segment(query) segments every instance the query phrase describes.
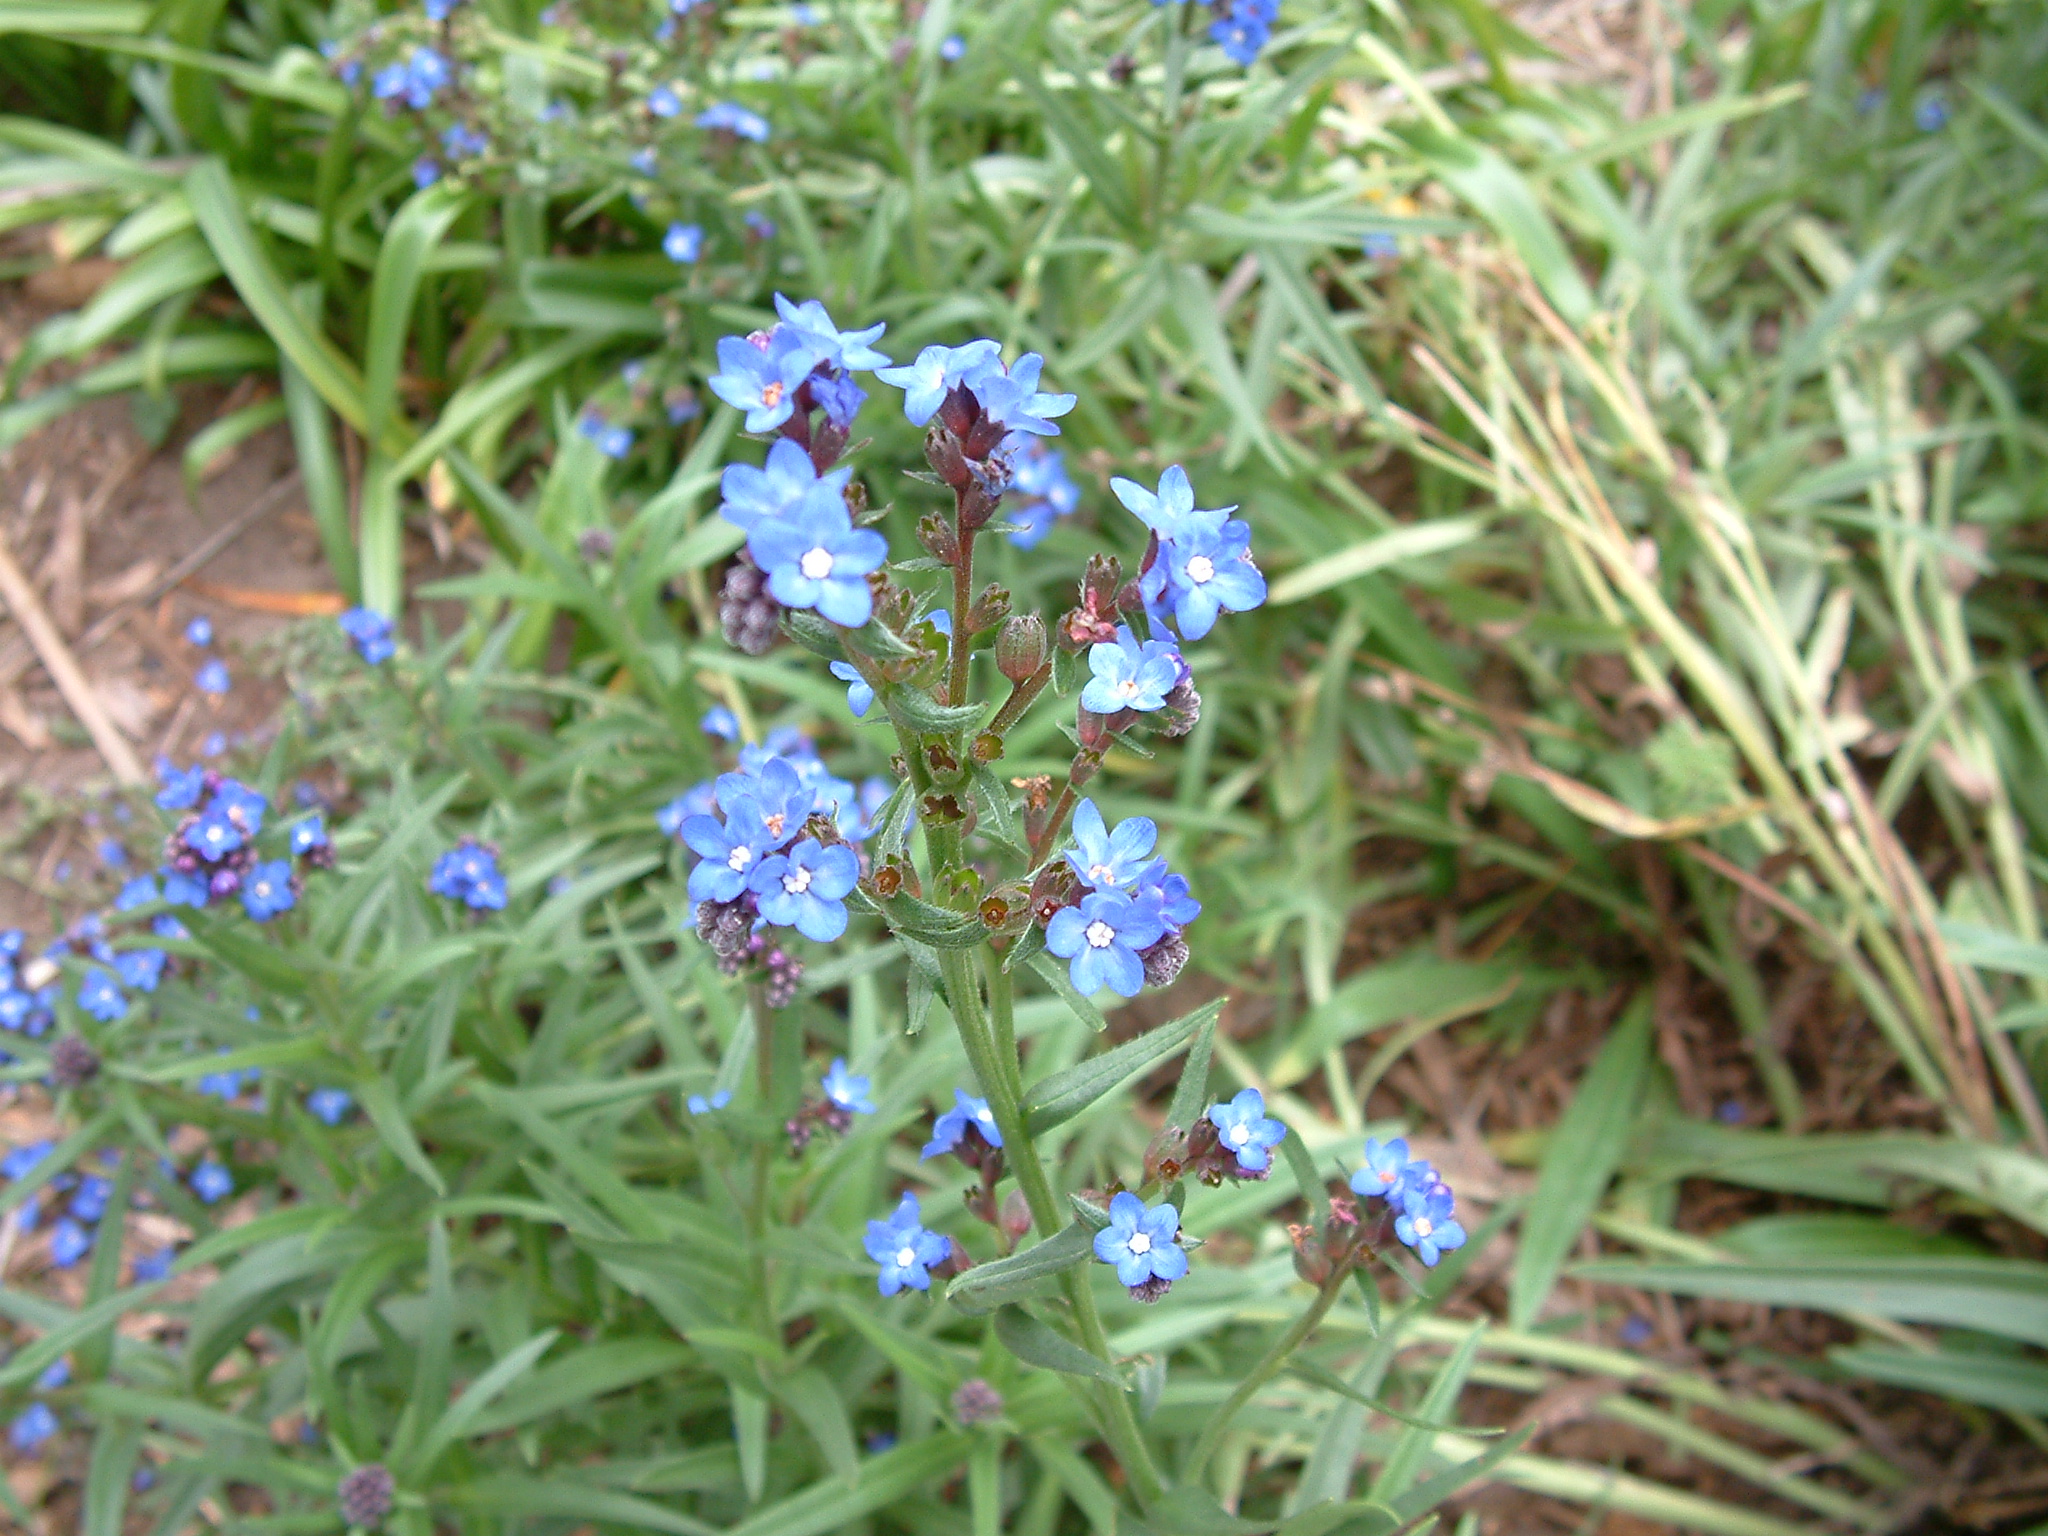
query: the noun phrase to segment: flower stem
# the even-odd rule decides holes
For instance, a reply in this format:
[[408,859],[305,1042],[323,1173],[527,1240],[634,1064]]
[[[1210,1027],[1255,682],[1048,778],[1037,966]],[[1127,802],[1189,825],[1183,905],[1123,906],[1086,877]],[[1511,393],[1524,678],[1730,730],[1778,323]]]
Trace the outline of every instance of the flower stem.
[[[969,950],[947,949],[938,952],[948,1001],[972,1069],[1003,1135],[1005,1156],[1014,1170],[1041,1239],[1051,1237],[1065,1225],[1061,1207],[1028,1130],[1021,1108],[1021,1075],[1013,1042],[1007,1050],[998,1050],[997,1035],[1011,1036],[1004,1023],[1010,1012],[1007,976],[995,992],[996,1023],[983,1008],[980,969]],[[1132,1484],[1141,1505],[1149,1506],[1163,1494],[1164,1483],[1140,1432],[1126,1392],[1103,1386],[1089,1389],[1106,1439]],[[1083,1346],[1103,1361],[1114,1363],[1084,1268],[1066,1272],[1061,1278]]]
[[1181,1483],[1191,1486],[1199,1483],[1209,1458],[1213,1455],[1233,1418],[1284,1366],[1291,1354],[1311,1335],[1338,1299],[1350,1270],[1340,1265],[1324,1282],[1310,1306],[1256,1364],[1231,1395],[1209,1418],[1182,1470]]
[[969,616],[972,604],[973,570],[973,547],[977,530],[960,526],[960,521],[956,515],[958,555],[954,568],[953,625],[950,648],[947,699],[948,705],[957,706],[966,704],[969,675],[971,631]]
[[985,730],[999,737],[1005,734],[1017,721],[1041,692],[1052,676],[1052,665],[1047,663],[1020,682],[1014,684],[1011,693]]

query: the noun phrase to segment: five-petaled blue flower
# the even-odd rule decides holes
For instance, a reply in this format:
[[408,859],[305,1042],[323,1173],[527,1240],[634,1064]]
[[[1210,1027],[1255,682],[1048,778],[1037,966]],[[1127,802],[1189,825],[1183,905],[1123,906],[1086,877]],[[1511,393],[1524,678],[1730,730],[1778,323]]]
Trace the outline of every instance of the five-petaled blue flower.
[[1241,1167],[1254,1172],[1266,1170],[1271,1164],[1271,1150],[1284,1139],[1287,1129],[1283,1123],[1266,1117],[1263,1096],[1257,1089],[1248,1087],[1237,1093],[1230,1102],[1210,1106],[1206,1117],[1216,1130],[1220,1143],[1233,1154]]
[[886,324],[880,323],[858,330],[840,330],[831,319],[822,301],[814,298],[795,304],[779,292],[774,295],[775,306],[783,322],[799,334],[819,362],[844,371],[865,371],[887,368],[893,359],[877,350],[871,344],[886,331]]
[[1164,1204],[1148,1209],[1137,1195],[1125,1191],[1114,1196],[1109,1207],[1109,1225],[1095,1234],[1093,1244],[1097,1260],[1114,1266],[1119,1281],[1128,1287],[1138,1287],[1154,1280],[1172,1283],[1188,1273],[1187,1253],[1177,1244],[1181,1220],[1176,1206]]
[[695,124],[700,129],[726,132],[736,137],[757,142],[766,142],[770,135],[770,126],[766,119],[752,111],[732,102],[718,102],[707,108],[696,117]]
[[211,644],[214,636],[213,626],[210,619],[202,615],[190,620],[184,631],[184,637],[188,643],[196,647],[205,648]]
[[163,950],[155,948],[142,948],[119,952],[114,958],[115,971],[122,985],[147,993],[157,990],[168,957]]
[[746,412],[745,425],[748,432],[763,433],[775,430],[793,414],[796,388],[817,364],[814,355],[791,333],[756,333],[748,337],[725,336],[717,344],[719,371],[707,381],[714,394],[727,403]]
[[331,1127],[338,1126],[353,1106],[352,1097],[347,1091],[337,1087],[320,1087],[312,1090],[307,1094],[305,1102],[308,1112],[323,1123]]
[[229,671],[223,662],[216,658],[206,662],[195,675],[194,684],[201,692],[216,696],[224,695],[230,691],[231,681]]
[[303,856],[316,850],[330,846],[330,839],[324,825],[324,818],[316,814],[292,826],[290,833],[289,848],[293,856]]
[[653,116],[666,119],[678,116],[682,110],[682,101],[672,85],[662,84],[656,86],[649,94],[646,107]]
[[1003,1146],[1002,1136],[987,1100],[969,1095],[964,1089],[955,1089],[955,1107],[935,1118],[931,1138],[921,1151],[921,1158],[929,1159],[952,1151],[971,1130],[990,1147],[999,1148]]
[[209,1158],[197,1166],[190,1176],[189,1183],[194,1193],[204,1204],[212,1205],[234,1191],[233,1177],[222,1164]]
[[693,901],[731,901],[741,896],[759,863],[773,852],[780,839],[770,835],[751,803],[739,799],[728,808],[724,823],[707,814],[690,815],[680,825],[679,836],[700,858],[689,874],[688,891]]
[[704,232],[701,226],[693,223],[674,222],[669,225],[663,239],[663,252],[673,262],[680,264],[694,264],[701,258],[704,239]]
[[763,520],[789,513],[817,484],[826,484],[836,493],[843,492],[852,472],[850,466],[833,470],[820,477],[808,452],[791,438],[779,438],[770,447],[764,467],[735,463],[723,469],[720,484],[722,500],[719,510],[722,518],[746,532]]
[[506,905],[508,894],[504,878],[497,865],[495,852],[466,836],[453,848],[438,856],[429,878],[429,889],[436,894],[461,901],[474,910],[501,909]]
[[921,1227],[919,1203],[914,1194],[906,1192],[889,1219],[869,1221],[864,1239],[865,1252],[879,1265],[878,1285],[881,1295],[894,1296],[906,1286],[923,1291],[930,1287],[929,1267],[943,1262],[951,1255],[951,1239]]
[[803,838],[787,852],[760,861],[747,885],[755,893],[762,918],[774,926],[793,926],[814,941],[829,942],[841,937],[849,923],[844,898],[851,892],[859,877],[858,859],[851,849],[842,844],[824,845],[812,838]]
[[171,870],[163,870],[164,899],[167,904],[204,908],[210,899],[210,887],[204,878]]
[[1071,824],[1076,845],[1065,852],[1066,860],[1085,885],[1095,889],[1124,889],[1134,884],[1145,871],[1157,839],[1157,827],[1150,818],[1139,816],[1123,819],[1113,832],[1107,828],[1100,811],[1091,798],[1083,798],[1075,808]]
[[1396,1204],[1407,1190],[1418,1185],[1425,1187],[1436,1179],[1428,1163],[1412,1160],[1406,1138],[1395,1137],[1384,1143],[1369,1137],[1364,1146],[1364,1166],[1352,1175],[1349,1182],[1353,1191],[1362,1197],[1380,1197]]
[[1120,477],[1111,478],[1110,488],[1122,504],[1163,540],[1179,538],[1185,530],[1225,518],[1234,507],[1203,510],[1195,509],[1191,482],[1183,467],[1177,464],[1168,466],[1162,473],[1156,494],[1133,481]]
[[832,661],[828,665],[832,675],[848,684],[848,706],[855,718],[864,718],[875,697],[873,688],[850,662]]
[[1468,1235],[1453,1215],[1454,1197],[1448,1186],[1438,1182],[1423,1188],[1407,1188],[1400,1198],[1401,1214],[1395,1218],[1395,1232],[1400,1241],[1414,1249],[1426,1266],[1435,1267],[1443,1252],[1463,1247]]
[[877,378],[905,391],[904,413],[913,425],[925,425],[943,402],[947,394],[970,375],[992,365],[999,366],[1000,346],[996,341],[983,338],[955,347],[933,344],[922,349],[911,364],[877,370]]
[[1087,996],[1105,986],[1124,998],[1135,996],[1144,986],[1144,965],[1140,952],[1161,940],[1167,928],[1155,899],[1136,900],[1119,890],[1097,890],[1084,895],[1078,907],[1062,907],[1047,924],[1046,945],[1053,954],[1070,960],[1070,979],[1076,990]]
[[160,893],[155,878],[149,874],[129,879],[122,887],[114,900],[114,909],[118,912],[126,912],[158,900]]
[[216,862],[241,847],[244,840],[241,832],[227,816],[216,808],[206,812],[184,831],[183,840],[187,847],[208,862]]
[[1164,857],[1155,860],[1140,873],[1132,894],[1140,898],[1151,896],[1158,901],[1161,915],[1169,927],[1177,931],[1186,927],[1200,915],[1202,905],[1193,897],[1186,877],[1169,871]]
[[359,607],[344,612],[336,622],[365,662],[373,666],[381,664],[396,653],[392,622],[389,618],[371,609]]
[[177,770],[165,759],[158,762],[158,775],[163,787],[155,797],[158,807],[169,810],[189,809],[196,805],[204,790],[206,771],[202,765],[196,764],[185,770]]
[[77,997],[78,1006],[100,1022],[111,1022],[125,1016],[129,1003],[111,975],[99,968],[89,969],[79,987]]
[[1277,0],[1233,0],[1227,14],[1218,16],[1208,28],[1208,35],[1232,61],[1242,66],[1250,66],[1270,39],[1272,21],[1277,14]]
[[1245,612],[1263,605],[1267,595],[1266,581],[1249,554],[1250,528],[1242,519],[1219,519],[1212,523],[1190,521],[1174,538],[1162,540],[1156,559],[1140,577],[1139,590],[1150,610],[1161,606],[1170,611],[1181,635],[1190,641],[1207,635],[1221,611]]
[[1092,644],[1089,653],[1090,679],[1080,694],[1082,707],[1104,716],[1124,710],[1153,711],[1164,708],[1167,696],[1185,678],[1187,667],[1172,642],[1161,640],[1139,640],[1128,626],[1118,626],[1115,641]]
[[1050,419],[1067,414],[1075,405],[1077,396],[1039,391],[1038,384],[1045,359],[1038,353],[1028,353],[1006,368],[998,359],[974,371],[962,381],[979,400],[988,419],[1017,433],[1058,436],[1060,430]]
[[92,1247],[92,1235],[78,1222],[67,1217],[56,1221],[51,1230],[49,1251],[51,1261],[57,1268],[68,1269],[77,1263]]
[[872,1114],[878,1111],[870,1096],[872,1083],[869,1077],[851,1073],[843,1057],[835,1057],[820,1084],[826,1101],[837,1109],[851,1113]]
[[865,626],[872,614],[872,597],[866,577],[888,557],[886,539],[874,529],[854,528],[840,492],[834,487],[820,481],[784,516],[758,522],[748,536],[748,552],[767,574],[770,593],[787,608],[814,609],[831,622],[850,628]]
[[275,860],[257,865],[248,875],[241,889],[241,897],[246,912],[256,922],[266,922],[280,913],[291,910],[296,903],[291,864],[285,860]]

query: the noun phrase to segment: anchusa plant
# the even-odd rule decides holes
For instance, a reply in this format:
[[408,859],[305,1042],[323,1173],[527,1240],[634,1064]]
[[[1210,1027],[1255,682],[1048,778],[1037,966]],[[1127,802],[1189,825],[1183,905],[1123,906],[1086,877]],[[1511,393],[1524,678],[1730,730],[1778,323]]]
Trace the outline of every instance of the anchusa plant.
[[[961,1195],[966,1213],[990,1230],[986,1246],[932,1228],[914,1190],[868,1224],[864,1243],[882,1297],[938,1290],[970,1312],[1009,1302],[1023,1275],[1064,1285],[1071,1343],[1113,1368],[1086,1265],[1105,1265],[1136,1301],[1156,1302],[1189,1272],[1187,1186],[1267,1179],[1278,1149],[1314,1171],[1255,1086],[1204,1109],[1200,1071],[1187,1077],[1170,1123],[1129,1181],[1061,1196],[1039,1148],[1044,1132],[1124,1080],[1124,1053],[1147,1065],[1213,1028],[1217,1006],[1027,1088],[1015,1037],[1016,982],[1028,971],[1094,1022],[1093,997],[1121,1000],[1173,982],[1186,964],[1201,903],[1161,850],[1158,824],[1142,814],[1111,820],[1090,790],[1110,752],[1186,734],[1203,707],[1186,649],[1228,615],[1260,607],[1267,592],[1234,507],[1201,508],[1183,468],[1168,466],[1154,487],[1113,479],[1141,552],[1130,569],[1108,550],[1089,557],[1069,608],[1047,615],[1014,612],[1010,593],[977,577],[977,546],[993,534],[1030,546],[1079,499],[1050,440],[1076,399],[1049,387],[1037,354],[1008,358],[994,339],[930,345],[902,364],[880,351],[881,325],[841,329],[822,303],[777,297],[775,324],[721,341],[711,387],[768,446],[761,460],[724,468],[720,513],[746,537],[724,578],[719,613],[727,642],[754,657],[788,641],[811,651],[846,688],[848,713],[891,732],[895,780],[859,786],[833,774],[809,740],[784,729],[756,745],[723,708],[705,718],[706,733],[736,743],[737,767],[676,797],[655,819],[696,857],[686,880],[697,936],[748,986],[763,1104],[777,1105],[808,1042],[790,1001],[797,943],[834,944],[856,923],[881,923],[908,954],[911,1028],[943,1002],[974,1077],[932,1121],[921,1160],[956,1159],[978,1177]],[[911,475],[951,499],[917,523],[918,551],[894,556],[851,452],[858,416],[875,384],[900,390],[904,416],[924,431],[924,467]],[[1390,1238],[1316,1185],[1317,1222],[1291,1229],[1300,1271],[1319,1291],[1293,1347]],[[834,1058],[816,1095],[783,1114],[794,1151],[876,1109],[872,1081]],[[996,772],[1010,737],[1034,709],[1058,710],[1073,752],[1063,774],[1008,778]],[[1092,1397],[1103,1433],[1145,1502],[1164,1486],[1122,1392]],[[1431,1176],[1397,1230],[1429,1262],[1454,1243],[1448,1193]]]

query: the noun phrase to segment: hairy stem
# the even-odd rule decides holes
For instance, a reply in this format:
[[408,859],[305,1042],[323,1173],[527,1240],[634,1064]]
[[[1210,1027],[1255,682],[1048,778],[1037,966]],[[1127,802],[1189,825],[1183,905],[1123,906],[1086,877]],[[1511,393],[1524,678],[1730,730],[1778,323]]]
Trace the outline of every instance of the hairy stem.
[[985,730],[1000,737],[1012,727],[1042,691],[1052,676],[1052,665],[1047,663],[1020,682],[1014,684],[1011,693]]
[[969,677],[971,630],[969,615],[972,606],[974,529],[962,527],[956,514],[958,556],[954,566],[953,631],[951,639],[946,703],[955,707],[966,703]]
[[1236,1414],[1281,1370],[1295,1349],[1308,1339],[1338,1299],[1350,1271],[1341,1265],[1325,1280],[1308,1308],[1247,1374],[1229,1398],[1213,1414],[1204,1427],[1182,1471],[1182,1484],[1198,1485],[1207,1464]]

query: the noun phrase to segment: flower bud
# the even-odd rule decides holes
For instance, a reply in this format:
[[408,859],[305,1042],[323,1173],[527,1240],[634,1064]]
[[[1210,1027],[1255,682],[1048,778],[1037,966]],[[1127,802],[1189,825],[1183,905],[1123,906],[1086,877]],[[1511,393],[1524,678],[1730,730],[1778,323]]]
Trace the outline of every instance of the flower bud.
[[1165,717],[1162,728],[1163,734],[1169,738],[1184,736],[1197,724],[1200,718],[1202,701],[1199,693],[1188,679],[1184,678],[1165,697]]
[[1028,1204],[1020,1190],[1013,1188],[1005,1197],[1001,1207],[1000,1217],[1002,1229],[1014,1240],[1022,1238],[1032,1229],[1033,1221]]
[[993,583],[985,587],[979,597],[970,607],[967,617],[967,628],[970,635],[978,634],[1003,623],[1010,614],[1011,596],[1008,590]]
[[101,1064],[101,1058],[84,1039],[74,1035],[68,1035],[59,1039],[51,1049],[49,1059],[51,1080],[60,1088],[68,1089],[77,1088],[98,1074]]
[[1020,684],[1039,670],[1045,663],[1047,651],[1046,631],[1042,621],[1035,613],[1010,616],[1003,624],[996,641],[996,658],[998,671],[1013,684]]
[[957,565],[959,558],[958,539],[950,522],[934,512],[920,520],[917,530],[919,541],[932,557],[949,568]]
[[1189,957],[1189,946],[1180,934],[1170,932],[1150,947],[1140,952],[1146,984],[1153,987],[1169,986],[1179,975]]
[[1319,1286],[1328,1280],[1333,1271],[1333,1265],[1312,1227],[1289,1223],[1288,1232],[1294,1244],[1294,1268],[1299,1277],[1310,1284]]
[[957,1419],[965,1426],[989,1422],[1001,1416],[1005,1405],[1003,1396],[983,1378],[969,1378],[952,1394],[951,1405]]
[[[1104,746],[1111,732],[1107,718],[1083,707],[1077,707],[1077,736],[1085,757],[1095,754]],[[1096,763],[1091,762],[1087,771],[1091,777]],[[1073,779],[1077,786],[1084,780],[1077,776]],[[1079,768],[1079,758],[1075,766]]]
[[925,441],[925,455],[928,463],[943,483],[957,491],[971,484],[972,473],[962,452],[959,438],[941,419],[928,428]]
[[1121,578],[1121,568],[1117,559],[1111,555],[1097,554],[1090,558],[1084,569],[1081,592],[1083,606],[1094,616],[1105,617],[1114,611],[1116,594]]
[[342,1519],[347,1525],[368,1528],[378,1527],[391,1512],[395,1497],[395,1482],[389,1470],[381,1463],[369,1463],[352,1470],[339,1481],[337,1496]]

